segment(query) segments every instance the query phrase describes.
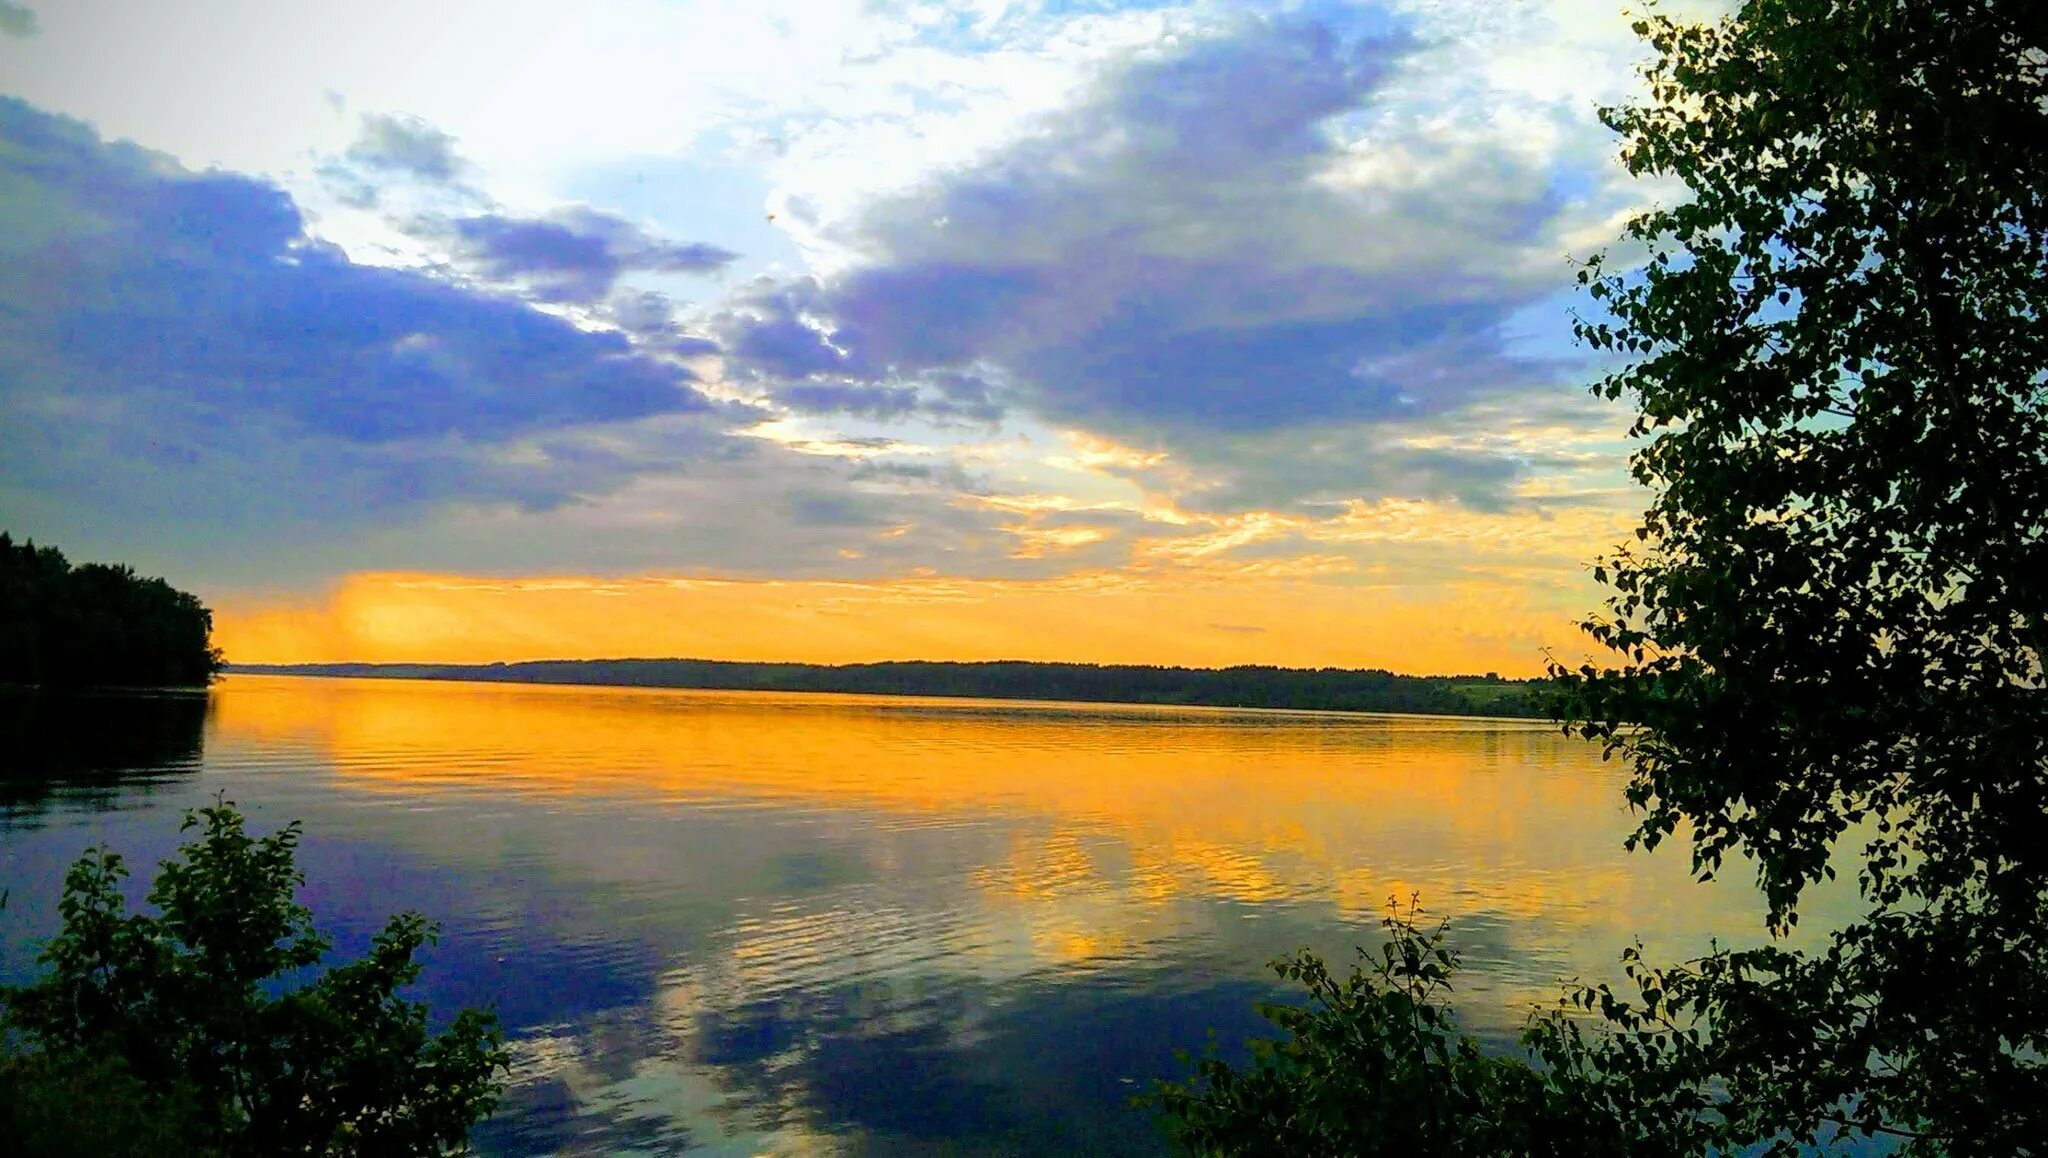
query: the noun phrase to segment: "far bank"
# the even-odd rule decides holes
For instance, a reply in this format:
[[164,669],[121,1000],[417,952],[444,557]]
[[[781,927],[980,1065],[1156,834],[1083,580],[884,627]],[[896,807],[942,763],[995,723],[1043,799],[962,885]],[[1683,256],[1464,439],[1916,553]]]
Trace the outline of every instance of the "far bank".
[[967,662],[911,661],[832,665],[668,658],[625,658],[481,664],[229,664],[228,672],[361,678],[388,678],[716,690],[805,692],[1221,707],[1538,718],[1544,715],[1539,694],[1548,681],[1504,679],[1496,675],[1409,676],[1378,669],[1303,669],[1256,665],[1212,669],[1142,665],[1108,665],[1007,661]]

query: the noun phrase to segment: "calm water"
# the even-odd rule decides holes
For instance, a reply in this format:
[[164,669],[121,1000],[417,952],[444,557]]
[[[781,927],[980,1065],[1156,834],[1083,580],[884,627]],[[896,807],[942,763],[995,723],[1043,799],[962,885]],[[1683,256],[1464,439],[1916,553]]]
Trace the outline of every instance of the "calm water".
[[1160,1148],[1149,1118],[1127,1100],[1213,1032],[1228,1047],[1259,1028],[1249,1003],[1278,993],[1263,962],[1300,945],[1337,955],[1371,942],[1388,897],[1414,895],[1450,918],[1469,967],[1458,996],[1469,1025],[1506,1035],[1567,976],[1610,977],[1617,952],[1638,936],[1657,954],[1702,950],[1714,934],[1753,940],[1759,908],[1746,887],[1689,883],[1681,852],[1627,855],[1619,771],[1545,725],[1516,722],[902,699],[234,676],[206,701],[105,701],[13,720],[0,783],[0,886],[13,894],[0,926],[0,976],[18,981],[50,931],[62,868],[87,845],[105,840],[146,865],[172,850],[178,813],[225,792],[264,828],[303,818],[310,905],[345,950],[357,950],[390,911],[416,907],[445,927],[421,987],[434,1005],[492,1004],[518,1043],[514,1089],[479,1137],[488,1153],[1152,1153]]

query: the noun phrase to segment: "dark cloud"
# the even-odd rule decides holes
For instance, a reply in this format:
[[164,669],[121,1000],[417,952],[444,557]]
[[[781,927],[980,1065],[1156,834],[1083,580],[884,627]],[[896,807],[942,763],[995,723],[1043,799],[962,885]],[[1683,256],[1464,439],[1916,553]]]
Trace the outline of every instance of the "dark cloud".
[[937,389],[940,394],[947,399],[965,405],[981,405],[994,403],[996,389],[985,379],[975,374],[946,371],[937,371],[926,374],[924,379]]
[[760,279],[736,296],[730,307],[713,321],[733,359],[732,371],[739,375],[773,379],[797,379],[824,374],[869,374],[874,369],[854,362],[842,344],[855,336],[827,328],[823,315],[832,305],[815,279],[803,278],[781,283]]
[[841,413],[876,420],[898,419],[913,413],[917,409],[918,391],[909,387],[867,384],[855,382],[805,382],[786,385],[773,393],[776,402],[797,410],[814,413]]
[[34,12],[26,7],[8,0],[0,0],[0,35],[24,38],[35,35],[40,29]]
[[718,354],[722,352],[722,348],[716,340],[684,334],[675,337],[666,343],[667,351],[679,357],[698,357]]
[[446,185],[454,183],[466,167],[456,151],[455,137],[416,117],[400,114],[369,114],[364,117],[358,137],[345,152],[346,160],[364,169],[384,174],[401,176],[429,184]]
[[861,381],[808,379],[780,384],[769,393],[774,402],[789,409],[810,414],[842,414],[878,421],[896,420],[914,416],[938,423],[993,423],[1003,418],[1004,408],[988,396],[985,386],[969,376],[940,374],[913,382],[866,383]]
[[610,319],[622,329],[632,334],[660,338],[672,336],[675,332],[675,313],[673,303],[664,295],[648,291],[615,294],[607,304],[607,312]]
[[[487,296],[410,272],[352,264],[340,251],[308,240],[290,197],[268,184],[229,174],[168,173],[136,149],[102,146],[83,129],[10,101],[0,102],[0,128],[10,148],[0,165],[11,181],[69,203],[40,222],[28,215],[1,278],[14,313],[2,324],[16,360],[66,369],[68,380],[115,394],[138,390],[173,391],[224,417],[264,414],[288,418],[307,432],[367,443],[445,434],[490,438],[581,422],[610,421],[706,406],[685,372],[640,356],[618,335],[586,332],[510,299]],[[64,220],[63,209],[91,215],[91,223]]]
[[1387,495],[1456,503],[1483,510],[1505,506],[1511,486],[1526,474],[1530,463],[1514,453],[1495,449],[1413,446],[1400,437],[1400,428],[1360,424],[1316,432],[1279,431],[1233,439],[1221,434],[1188,436],[1177,448],[1177,459],[1201,466],[1206,485],[1177,496],[1186,509],[1215,513],[1256,509],[1306,508],[1363,496]]
[[[990,490],[988,481],[951,460],[923,461],[870,460],[860,463],[849,476],[851,482],[872,482],[887,485],[917,484],[929,487],[933,493],[947,496],[985,494]],[[882,439],[880,443],[891,444],[893,440]]]
[[696,358],[722,353],[722,346],[713,339],[688,332],[677,320],[675,303],[663,294],[650,291],[615,291],[602,305],[601,315],[630,336],[641,349],[661,351],[682,358]]
[[537,469],[501,449],[573,428],[673,415],[715,431],[752,418],[708,402],[678,365],[643,354],[619,334],[585,330],[508,298],[483,294],[414,272],[363,266],[306,236],[293,201],[268,183],[221,172],[194,174],[132,145],[103,143],[85,126],[0,97],[0,180],[9,204],[0,228],[0,350],[0,488],[12,506],[107,523],[126,511],[151,536],[200,525],[232,538],[289,526],[314,527],[445,501],[509,502],[540,509],[621,481],[598,466]]
[[[994,387],[979,374],[950,369],[915,369],[903,374],[860,356],[867,343],[859,330],[834,324],[828,312],[837,304],[816,279],[804,278],[785,282],[759,281],[734,298],[712,322],[728,355],[728,375],[765,384],[772,399],[786,408],[816,414],[846,414],[880,421],[915,416],[941,423],[995,423],[1006,411]],[[933,333],[945,331],[940,319],[933,319]]]
[[922,376],[921,381],[936,393],[937,400],[927,405],[927,410],[943,417],[954,417],[971,422],[994,423],[1001,419],[1006,411],[995,386],[979,375],[949,371],[931,371]]
[[810,492],[791,495],[786,502],[791,521],[800,526],[845,527],[872,527],[886,525],[890,520],[887,506],[881,501],[856,494],[840,492]]
[[581,206],[537,218],[522,218],[490,213],[427,224],[420,232],[437,236],[451,246],[457,257],[491,279],[528,285],[542,298],[554,301],[596,303],[609,295],[620,277],[627,272],[708,273],[722,269],[738,255],[705,243],[680,243],[652,237],[627,220]]

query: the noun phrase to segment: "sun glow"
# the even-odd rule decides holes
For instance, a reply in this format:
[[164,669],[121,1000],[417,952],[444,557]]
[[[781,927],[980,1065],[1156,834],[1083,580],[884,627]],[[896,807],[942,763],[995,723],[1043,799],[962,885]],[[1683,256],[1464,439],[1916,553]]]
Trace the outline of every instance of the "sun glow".
[[658,656],[835,663],[906,659],[961,660],[1008,659],[1205,666],[1263,663],[1297,666],[1383,667],[1411,673],[1492,671],[1525,676],[1541,671],[1546,648],[1566,651],[1577,647],[1570,624],[1577,591],[1524,583],[1469,581],[1428,588],[1388,585],[1334,557],[1304,568],[1295,560],[1263,560],[1187,573],[1087,572],[1038,581],[917,578],[882,582],[730,580],[661,577],[501,579],[398,573],[352,575],[320,599],[300,602],[229,599],[216,604],[216,639],[232,662],[485,662],[529,659]]

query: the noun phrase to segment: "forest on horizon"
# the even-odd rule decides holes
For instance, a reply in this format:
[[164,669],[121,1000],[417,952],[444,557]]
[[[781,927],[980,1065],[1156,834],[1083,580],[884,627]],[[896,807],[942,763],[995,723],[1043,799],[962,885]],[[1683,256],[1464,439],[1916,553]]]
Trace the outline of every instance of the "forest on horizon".
[[809,692],[1477,716],[1542,717],[1538,692],[1548,681],[1504,679],[1497,674],[1412,676],[1379,669],[1297,669],[1253,664],[1219,669],[1020,661],[903,661],[836,665],[681,659],[632,658],[475,664],[336,663],[227,665],[228,672],[336,677],[422,679],[721,690]]

